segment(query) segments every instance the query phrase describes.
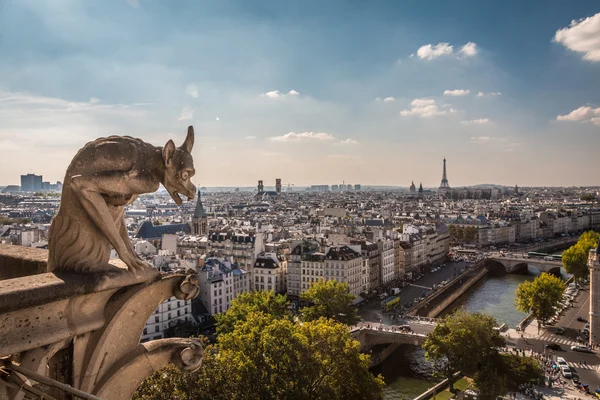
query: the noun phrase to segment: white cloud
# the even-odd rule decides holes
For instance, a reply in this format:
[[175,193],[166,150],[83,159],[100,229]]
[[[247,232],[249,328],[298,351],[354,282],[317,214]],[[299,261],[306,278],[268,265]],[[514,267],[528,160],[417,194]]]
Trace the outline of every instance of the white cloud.
[[595,125],[600,126],[600,117],[595,117],[590,119],[590,122]]
[[89,99],[89,103],[93,104],[97,104],[101,102],[102,101],[98,98],[92,97]]
[[442,93],[446,96],[464,96],[470,94],[470,90],[466,89],[458,89],[454,90],[446,90]]
[[[506,138],[499,137],[481,136],[474,136],[470,138],[470,140],[477,143],[498,142],[507,142]],[[515,143],[510,144],[515,146]]]
[[415,107],[420,107],[429,105],[433,105],[435,104],[435,100],[434,99],[430,99],[420,98],[421,99],[416,99],[411,102],[411,105]]
[[353,139],[349,138],[348,139],[342,140],[338,143],[341,145],[358,145],[359,143],[359,142]]
[[256,139],[256,136],[247,136],[244,138],[249,139]]
[[382,101],[387,102],[395,102],[396,100],[395,98],[390,96],[391,97],[387,97]]
[[497,96],[499,96],[503,94],[500,92],[493,92],[485,93],[480,91],[477,93],[477,97]]
[[600,13],[594,14],[594,16],[578,20],[573,20],[569,26],[558,30],[555,34],[554,41],[563,45],[574,52],[584,53],[583,59],[594,62],[600,61]]
[[589,106],[582,106],[565,115],[558,115],[555,120],[562,121],[575,121],[590,122],[598,126],[598,116],[600,116],[600,108],[593,108]]
[[281,136],[272,137],[270,138],[272,141],[285,142],[311,141],[324,141],[333,140],[334,136],[328,133],[324,133],[306,132],[298,133],[290,132]]
[[463,57],[471,57],[476,55],[478,51],[477,49],[477,45],[476,44],[472,42],[468,42],[468,43],[462,46],[459,52]]
[[127,3],[132,7],[136,9],[138,9],[140,7],[140,3],[139,0],[127,0]]
[[286,93],[281,92],[278,90],[276,90],[264,93],[264,97],[265,96],[272,99],[280,99],[291,96],[297,96],[301,93],[293,89]]
[[421,59],[430,60],[441,57],[445,57],[455,55],[460,59],[468,57],[474,57],[478,52],[476,43],[470,42],[460,47],[461,48],[456,52],[454,51],[454,47],[448,43],[443,42],[434,45],[428,44],[420,47],[416,54]]
[[198,98],[199,95],[199,91],[196,85],[192,84],[189,84],[186,88],[186,94],[194,98]]
[[420,47],[417,52],[417,56],[422,59],[431,60],[439,57],[453,55],[453,47],[448,43],[439,43],[435,45],[429,44]]
[[461,124],[487,124],[491,121],[487,118],[480,118],[482,119],[478,119],[461,121]]
[[179,121],[186,120],[191,120],[193,117],[194,110],[193,112],[193,110],[186,107],[184,107],[178,119]]
[[220,118],[218,117],[216,117],[216,121],[220,121]]
[[400,115],[405,117],[416,116],[424,118],[436,116],[444,115],[458,111],[452,108],[445,110],[441,110],[435,103],[435,99],[416,99],[411,102],[411,109],[401,110]]

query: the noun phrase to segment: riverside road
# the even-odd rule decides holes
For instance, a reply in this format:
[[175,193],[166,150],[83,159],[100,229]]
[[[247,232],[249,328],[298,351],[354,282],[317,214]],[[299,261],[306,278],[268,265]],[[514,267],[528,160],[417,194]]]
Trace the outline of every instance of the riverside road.
[[[428,272],[420,279],[401,289],[400,297],[401,301],[401,307],[404,307],[406,304],[414,302],[414,300],[421,297],[423,293],[427,294],[432,293],[430,289],[435,285],[439,285],[442,281],[449,280],[462,271],[466,267],[466,263],[461,261],[456,263],[446,263],[445,266],[434,272]],[[359,310],[359,314],[365,322],[380,323],[387,325],[399,324],[398,322],[391,319],[389,315],[386,315],[381,312],[381,301],[377,298],[373,298],[368,303],[363,305]]]

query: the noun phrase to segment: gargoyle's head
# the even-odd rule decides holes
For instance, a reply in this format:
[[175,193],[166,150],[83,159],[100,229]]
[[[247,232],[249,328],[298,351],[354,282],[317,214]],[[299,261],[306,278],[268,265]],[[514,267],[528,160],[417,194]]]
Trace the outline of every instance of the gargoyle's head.
[[162,184],[169,193],[173,199],[178,205],[182,205],[182,200],[179,195],[184,195],[191,201],[196,193],[196,188],[190,179],[195,173],[191,152],[194,142],[194,131],[192,126],[189,126],[187,136],[182,146],[176,148],[173,141],[169,140],[163,148],[162,152],[165,168],[165,170]]

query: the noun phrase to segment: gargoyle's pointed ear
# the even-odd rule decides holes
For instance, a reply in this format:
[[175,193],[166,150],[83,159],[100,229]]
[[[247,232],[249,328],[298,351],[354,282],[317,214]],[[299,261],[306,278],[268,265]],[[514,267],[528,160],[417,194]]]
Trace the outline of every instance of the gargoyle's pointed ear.
[[186,138],[184,142],[180,148],[184,150],[189,153],[191,153],[194,143],[194,131],[193,126],[189,126]]
[[163,159],[165,163],[166,164],[171,160],[176,150],[174,142],[170,139],[163,148],[162,155]]

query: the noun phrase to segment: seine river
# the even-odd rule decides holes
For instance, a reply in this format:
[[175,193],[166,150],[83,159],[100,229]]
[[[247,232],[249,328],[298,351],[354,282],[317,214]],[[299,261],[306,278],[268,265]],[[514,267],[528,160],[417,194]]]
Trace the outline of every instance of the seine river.
[[[460,299],[456,307],[462,307],[471,312],[479,312],[493,316],[500,323],[505,323],[512,328],[522,320],[526,315],[516,310],[514,305],[515,291],[518,285],[525,280],[531,280],[535,277],[532,271],[531,274],[507,274],[496,276],[490,275],[476,285]],[[405,364],[406,360],[400,352],[395,352],[376,371],[384,376],[386,383],[384,394],[384,400],[400,399],[402,395],[407,400],[411,400],[434,384],[430,382],[407,376],[411,373],[404,368],[398,368],[399,363]]]

